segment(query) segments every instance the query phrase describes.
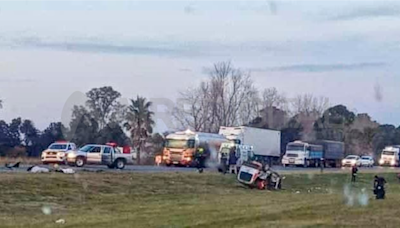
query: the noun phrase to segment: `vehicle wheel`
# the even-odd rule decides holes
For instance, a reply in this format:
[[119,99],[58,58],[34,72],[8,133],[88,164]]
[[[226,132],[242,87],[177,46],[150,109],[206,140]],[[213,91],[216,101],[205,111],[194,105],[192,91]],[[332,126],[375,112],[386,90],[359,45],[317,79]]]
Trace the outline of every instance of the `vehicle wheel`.
[[166,163],[166,166],[169,167],[173,164],[170,163]]
[[76,166],[79,167],[83,167],[85,163],[85,161],[83,157],[77,157],[75,163]]
[[118,169],[124,169],[125,165],[126,161],[125,163],[125,160],[121,159],[118,159],[115,163],[115,167]]
[[112,164],[110,165],[108,165],[106,166],[110,169],[114,169],[116,167]]
[[266,186],[266,181],[264,180],[257,179],[259,180],[256,181],[257,189],[262,190],[264,190]]

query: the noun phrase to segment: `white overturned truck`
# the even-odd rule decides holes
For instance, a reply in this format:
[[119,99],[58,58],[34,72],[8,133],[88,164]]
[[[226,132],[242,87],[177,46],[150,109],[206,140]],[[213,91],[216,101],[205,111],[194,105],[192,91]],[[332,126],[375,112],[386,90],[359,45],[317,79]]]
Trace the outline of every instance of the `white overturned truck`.
[[282,159],[282,165],[285,166],[291,165],[307,167],[318,167],[322,161],[323,166],[328,167],[341,167],[341,162],[344,157],[344,143],[335,141],[320,140],[318,141],[311,142],[295,141],[287,144],[286,151]]
[[239,127],[220,127],[219,134],[224,136],[231,142],[237,145],[247,145],[252,146],[254,157],[258,159],[258,160],[262,160],[266,163],[270,164],[275,163],[279,161],[281,148],[280,146],[281,142],[281,132],[275,130],[255,128],[253,127],[241,126]]

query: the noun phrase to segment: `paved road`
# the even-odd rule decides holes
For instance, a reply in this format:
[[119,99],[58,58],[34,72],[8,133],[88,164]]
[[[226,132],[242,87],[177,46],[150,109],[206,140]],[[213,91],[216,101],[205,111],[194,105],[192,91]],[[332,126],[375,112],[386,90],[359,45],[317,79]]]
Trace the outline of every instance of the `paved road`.
[[[62,168],[71,168],[79,172],[138,172],[142,173],[147,172],[157,173],[162,172],[197,172],[197,169],[193,168],[179,167],[153,166],[141,166],[127,165],[124,170],[109,169],[105,166],[99,165],[87,165],[81,168],[65,166],[63,164]],[[283,174],[287,173],[319,173],[321,169],[317,168],[306,168],[290,167],[274,166],[273,169]],[[360,172],[380,173],[383,172],[400,172],[400,168],[382,167],[377,166],[370,168],[359,168]],[[347,173],[351,172],[349,167],[345,168],[325,168],[323,173]],[[26,172],[28,165],[21,165],[21,167],[16,169],[9,169],[4,167],[0,167],[0,172]],[[40,167],[52,168],[52,165],[40,165]],[[207,169],[206,172],[216,172],[216,169]]]

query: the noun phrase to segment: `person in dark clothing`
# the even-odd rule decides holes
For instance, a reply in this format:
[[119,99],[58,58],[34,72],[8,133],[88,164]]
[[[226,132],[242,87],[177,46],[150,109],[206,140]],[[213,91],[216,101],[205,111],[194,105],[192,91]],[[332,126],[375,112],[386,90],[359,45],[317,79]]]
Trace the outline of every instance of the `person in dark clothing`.
[[351,182],[356,182],[356,180],[358,169],[356,165],[353,165],[352,170],[352,178]]
[[205,168],[205,162],[206,156],[205,152],[203,148],[199,147],[196,152],[196,157],[195,155],[197,162],[197,168],[199,173],[202,173],[204,168]]
[[237,164],[236,149],[234,146],[233,148],[231,148],[229,155],[229,173],[235,173],[235,175],[237,171],[236,164]]
[[226,153],[221,153],[220,163],[219,172],[223,172],[221,173],[226,174],[227,170],[228,160],[228,154]]
[[385,184],[387,183],[385,179],[382,177],[375,176],[374,183],[374,193],[376,197],[376,199],[384,199],[385,197]]
[[319,167],[320,165],[320,172],[322,175],[324,168],[325,164],[324,163],[324,158],[320,158]]

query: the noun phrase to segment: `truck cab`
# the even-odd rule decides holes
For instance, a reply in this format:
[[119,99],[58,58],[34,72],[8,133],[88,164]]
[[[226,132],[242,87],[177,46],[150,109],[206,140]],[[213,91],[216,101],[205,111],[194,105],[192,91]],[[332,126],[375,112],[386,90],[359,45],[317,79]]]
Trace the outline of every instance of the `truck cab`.
[[391,166],[398,166],[399,164],[399,156],[400,146],[388,146],[384,148],[381,154],[381,158],[379,161],[379,165],[384,166],[386,165]]
[[216,162],[219,149],[220,149],[221,144],[228,141],[224,136],[217,134],[197,132],[193,132],[189,130],[184,131],[172,133],[166,136],[165,144],[164,145],[162,161],[168,166],[173,165],[192,166],[196,164],[195,160],[195,156],[198,148],[203,148],[207,157],[207,159]]
[[294,142],[288,143],[285,154],[282,158],[282,164],[284,167],[288,165],[300,165],[306,167],[310,166],[314,166],[317,167],[320,163],[321,158],[323,158],[323,147],[319,145],[315,145],[307,143],[300,141],[296,141]]

